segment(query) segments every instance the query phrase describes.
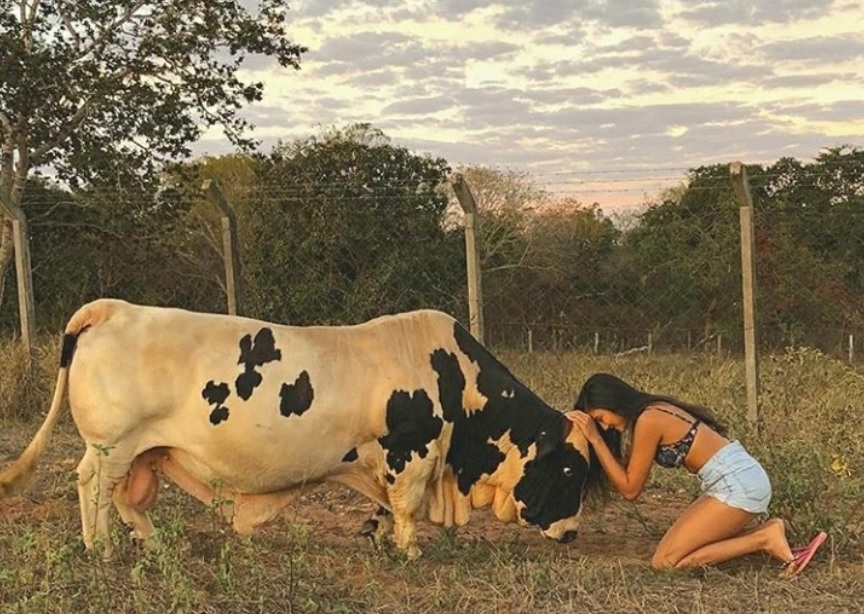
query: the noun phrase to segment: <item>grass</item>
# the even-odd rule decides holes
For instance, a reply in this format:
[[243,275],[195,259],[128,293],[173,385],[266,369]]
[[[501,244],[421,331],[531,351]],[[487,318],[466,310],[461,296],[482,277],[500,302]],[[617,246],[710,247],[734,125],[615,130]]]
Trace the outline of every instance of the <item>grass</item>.
[[[154,551],[140,551],[128,543],[120,525],[116,524],[117,560],[106,563],[82,553],[73,469],[83,450],[67,413],[27,495],[0,501],[0,612],[19,613],[221,613],[286,612],[296,613],[569,612],[700,612],[709,613],[864,612],[864,560],[861,555],[864,443],[860,409],[864,404],[864,378],[851,368],[810,350],[797,349],[762,359],[762,433],[759,437],[747,426],[742,362],[710,355],[606,357],[571,354],[498,354],[516,374],[556,408],[569,408],[581,383],[592,371],[609,370],[644,387],[708,405],[732,425],[733,432],[767,467],[775,486],[771,512],[785,517],[799,543],[821,527],[830,530],[831,538],[806,573],[792,581],[778,577],[778,566],[759,555],[696,573],[674,574],[652,572],[648,564],[653,544],[695,493],[695,479],[680,471],[654,470],[647,493],[634,505],[617,500],[588,514],[578,540],[565,547],[543,540],[535,531],[501,524],[480,513],[458,532],[421,525],[422,559],[409,563],[395,553],[376,552],[354,534],[372,507],[357,494],[339,487],[325,487],[297,501],[288,517],[247,538],[236,536],[212,512],[172,486],[164,488],[154,511],[159,543]],[[10,343],[0,344],[0,464],[20,454],[47,409],[56,375],[57,347],[53,342],[41,346],[33,369],[24,368],[22,355]]]

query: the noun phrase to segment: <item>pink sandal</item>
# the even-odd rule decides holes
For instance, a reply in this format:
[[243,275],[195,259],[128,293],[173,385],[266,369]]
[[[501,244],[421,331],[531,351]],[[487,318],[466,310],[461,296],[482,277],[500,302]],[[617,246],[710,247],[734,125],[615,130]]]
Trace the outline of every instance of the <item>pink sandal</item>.
[[786,568],[786,575],[793,576],[800,574],[806,568],[817,551],[827,539],[827,533],[822,530],[806,547],[793,549],[793,559],[784,564]]

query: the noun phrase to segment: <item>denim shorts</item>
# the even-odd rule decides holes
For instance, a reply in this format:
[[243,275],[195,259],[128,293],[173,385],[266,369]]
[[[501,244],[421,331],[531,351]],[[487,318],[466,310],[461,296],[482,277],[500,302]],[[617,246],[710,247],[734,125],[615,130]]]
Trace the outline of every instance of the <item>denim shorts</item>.
[[730,506],[755,514],[760,514],[767,511],[772,495],[772,490],[769,478],[763,467],[744,448],[738,441],[731,441],[710,458],[697,473],[701,483],[702,492]]

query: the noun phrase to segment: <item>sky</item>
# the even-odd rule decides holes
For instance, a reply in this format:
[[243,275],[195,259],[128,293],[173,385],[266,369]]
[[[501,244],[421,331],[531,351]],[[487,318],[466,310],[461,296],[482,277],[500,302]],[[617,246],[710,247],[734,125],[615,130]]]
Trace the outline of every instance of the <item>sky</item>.
[[[639,205],[665,187],[681,182],[688,168],[719,162],[771,163],[784,155],[810,161],[823,148],[845,144],[864,145],[864,0],[441,0],[296,0],[291,6],[291,39],[309,48],[297,72],[262,57],[246,63],[242,76],[265,82],[265,99],[243,110],[265,151],[277,141],[310,136],[323,128],[365,121],[384,131],[394,144],[447,159],[454,167],[471,164],[528,173],[539,185],[551,191],[609,208]],[[196,152],[215,155],[229,151],[221,133],[209,132]]]

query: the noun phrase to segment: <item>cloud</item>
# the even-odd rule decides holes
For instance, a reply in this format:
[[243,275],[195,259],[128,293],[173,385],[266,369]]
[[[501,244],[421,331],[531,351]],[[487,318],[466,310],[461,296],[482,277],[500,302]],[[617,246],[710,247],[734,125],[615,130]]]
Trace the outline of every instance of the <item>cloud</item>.
[[383,110],[386,115],[425,115],[435,113],[453,106],[454,102],[453,97],[442,95],[419,98],[414,98],[398,101],[387,105]]
[[851,60],[864,58],[864,34],[844,34],[835,36],[824,36],[769,43],[761,46],[759,50],[767,60],[788,62],[792,61],[825,64],[847,62]]
[[[279,138],[306,137],[320,126],[343,126],[352,122],[368,122],[385,131],[395,143],[442,156],[451,162],[503,166],[546,175],[578,169],[628,169],[633,174],[728,161],[771,162],[782,156],[811,158],[823,147],[861,140],[864,129],[864,35],[858,26],[860,3],[847,0],[521,0],[302,0],[291,3],[291,39],[310,48],[299,72],[280,69],[265,58],[250,58],[244,76],[265,82],[265,100],[243,110],[265,147]],[[201,148],[226,148],[224,140],[209,132]]]
[[367,31],[356,31],[348,35],[334,36],[327,39],[323,45],[309,54],[309,59],[317,62],[348,66],[354,69],[361,69],[375,65],[394,64],[404,65],[425,57],[425,47],[422,41],[403,34],[392,32]]
[[661,21],[658,0],[607,0],[603,2],[593,2],[582,0],[535,0],[509,1],[492,3],[481,0],[439,0],[437,14],[450,19],[459,18],[478,10],[487,9],[496,13],[494,20],[495,25],[504,30],[531,30],[538,27],[560,26],[585,20],[594,20],[607,26],[632,26],[641,27],[658,25]]
[[807,19],[812,19],[828,14],[832,8],[833,0],[713,0],[705,2],[691,2],[687,4],[688,9],[681,12],[681,17],[695,24],[713,27],[724,24],[757,24],[767,22],[776,22],[783,23]]
[[810,122],[835,121],[851,117],[864,118],[864,100],[843,100],[825,104],[808,103],[802,104],[775,104],[770,106],[775,113],[787,116],[795,116]]
[[842,73],[828,72],[830,73],[808,74],[794,74],[772,77],[765,79],[762,83],[763,87],[771,89],[794,89],[809,88],[826,85],[835,82],[853,82],[861,76],[850,73]]

